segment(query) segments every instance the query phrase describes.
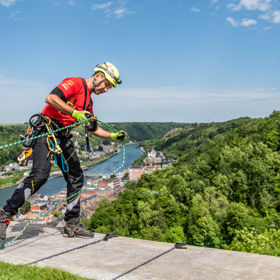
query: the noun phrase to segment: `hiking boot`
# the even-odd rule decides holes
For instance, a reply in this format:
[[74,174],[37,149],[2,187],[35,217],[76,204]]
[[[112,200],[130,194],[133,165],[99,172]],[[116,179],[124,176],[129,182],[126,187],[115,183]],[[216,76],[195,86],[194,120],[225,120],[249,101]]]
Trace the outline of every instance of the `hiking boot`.
[[74,219],[70,219],[70,220],[65,222],[64,233],[64,237],[77,237],[88,238],[92,238],[94,237],[94,233],[86,229],[84,224],[81,224],[79,218]]
[[5,211],[1,208],[0,209],[0,240],[5,240],[6,238],[6,232],[7,228],[10,223],[11,214]]

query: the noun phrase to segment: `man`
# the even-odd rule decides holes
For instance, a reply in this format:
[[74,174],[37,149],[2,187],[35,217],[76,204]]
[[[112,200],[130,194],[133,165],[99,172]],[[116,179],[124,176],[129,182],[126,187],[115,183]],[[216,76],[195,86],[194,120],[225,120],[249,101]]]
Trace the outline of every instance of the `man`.
[[[113,64],[106,62],[106,63],[97,65],[94,70],[94,74],[90,78],[86,79],[74,77],[65,79],[49,94],[45,100],[47,104],[42,111],[42,116],[49,118],[56,127],[64,127],[72,124],[77,121],[79,122],[88,119],[91,114],[93,116],[91,93],[98,95],[106,92],[111,88],[121,83],[118,70]],[[51,155],[48,137],[44,137],[36,139],[33,148],[33,165],[29,176],[20,184],[11,197],[0,211],[0,239],[6,239],[6,230],[10,221],[11,216],[15,215],[19,209],[30,196],[39,190],[49,177],[51,165]],[[62,171],[67,184],[67,197],[76,193],[83,187],[83,174],[78,157],[73,144],[70,139],[69,131],[64,130],[56,134],[56,137],[62,150],[65,160],[69,168],[68,173],[63,166],[65,164],[60,157],[57,157],[57,163]],[[95,235],[90,231],[86,230],[80,222],[80,197],[77,195],[67,201],[67,207],[64,219],[65,219],[64,236],[69,237],[79,236],[82,237],[92,237]],[[89,132],[99,137],[124,141],[126,138],[126,133],[122,131],[114,133],[104,130],[96,125],[96,120],[89,123]],[[39,134],[47,131],[40,130]]]

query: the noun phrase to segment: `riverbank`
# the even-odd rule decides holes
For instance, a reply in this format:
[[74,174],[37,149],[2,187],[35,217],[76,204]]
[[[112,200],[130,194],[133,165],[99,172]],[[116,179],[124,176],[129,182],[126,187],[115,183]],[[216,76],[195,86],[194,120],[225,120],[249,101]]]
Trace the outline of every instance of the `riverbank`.
[[[22,178],[25,172],[29,170],[30,169],[25,169],[27,170],[17,171],[17,173],[9,176],[5,176],[4,178],[0,178],[0,189],[12,186],[18,184],[23,180]],[[1,183],[1,181],[3,182],[5,183]],[[8,181],[7,182],[7,183],[4,182]]]

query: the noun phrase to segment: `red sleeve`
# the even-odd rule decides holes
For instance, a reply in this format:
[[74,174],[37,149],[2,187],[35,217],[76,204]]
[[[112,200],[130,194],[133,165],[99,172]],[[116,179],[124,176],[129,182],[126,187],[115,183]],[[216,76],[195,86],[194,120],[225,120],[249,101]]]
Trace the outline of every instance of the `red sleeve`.
[[80,82],[79,84],[78,79],[72,78],[67,78],[63,80],[57,87],[58,88],[62,91],[66,99],[70,98],[70,97],[78,92],[80,88]]

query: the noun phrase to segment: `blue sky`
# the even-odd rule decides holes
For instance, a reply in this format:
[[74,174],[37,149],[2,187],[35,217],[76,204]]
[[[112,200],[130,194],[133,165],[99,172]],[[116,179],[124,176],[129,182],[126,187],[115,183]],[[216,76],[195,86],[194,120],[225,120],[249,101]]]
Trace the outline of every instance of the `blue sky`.
[[124,84],[100,96],[93,95],[95,113],[102,121],[161,121],[200,122],[223,121],[243,116],[262,117],[269,115],[273,110],[279,110],[280,100],[280,81],[279,76],[280,54],[280,2],[275,0],[143,0],[139,1],[127,0],[0,0],[0,96],[2,100],[0,104],[0,122],[23,122],[28,120],[29,116],[43,109],[45,96],[65,77],[77,76],[87,78],[92,74],[94,66],[99,62],[109,61],[115,64],[119,69]]

